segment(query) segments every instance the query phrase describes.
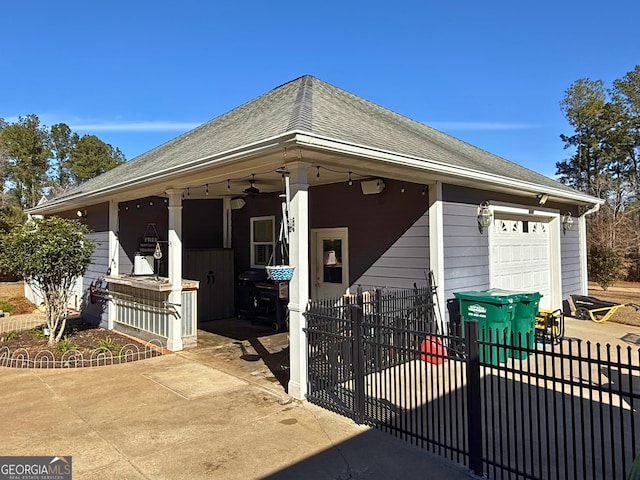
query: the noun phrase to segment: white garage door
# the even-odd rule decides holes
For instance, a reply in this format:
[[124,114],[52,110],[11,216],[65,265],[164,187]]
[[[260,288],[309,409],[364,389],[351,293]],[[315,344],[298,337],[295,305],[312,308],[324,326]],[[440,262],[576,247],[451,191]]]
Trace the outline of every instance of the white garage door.
[[500,288],[519,291],[532,292],[540,292],[543,296],[539,305],[543,308],[550,308],[551,300],[551,272],[549,223],[542,221],[534,221],[496,218],[491,227],[490,244],[490,283],[492,288]]

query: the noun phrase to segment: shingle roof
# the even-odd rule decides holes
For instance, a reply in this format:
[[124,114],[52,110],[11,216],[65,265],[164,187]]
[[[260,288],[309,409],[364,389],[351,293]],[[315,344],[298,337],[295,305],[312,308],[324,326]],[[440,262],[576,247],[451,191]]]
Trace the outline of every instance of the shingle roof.
[[195,162],[235,149],[294,131],[301,131],[322,137],[327,137],[358,145],[477,171],[568,191],[573,190],[547,177],[366,100],[311,76],[305,75],[282,85],[206,123],[133,159],[128,162],[65,193],[61,197],[72,196],[111,187]]

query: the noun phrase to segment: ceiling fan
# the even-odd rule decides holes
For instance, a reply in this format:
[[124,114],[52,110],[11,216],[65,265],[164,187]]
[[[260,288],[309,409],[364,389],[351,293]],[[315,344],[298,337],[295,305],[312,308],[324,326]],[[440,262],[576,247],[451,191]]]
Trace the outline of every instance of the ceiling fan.
[[253,196],[257,195],[261,192],[260,191],[254,184],[255,184],[255,174],[252,174],[252,178],[249,180],[250,186],[243,190],[244,193]]

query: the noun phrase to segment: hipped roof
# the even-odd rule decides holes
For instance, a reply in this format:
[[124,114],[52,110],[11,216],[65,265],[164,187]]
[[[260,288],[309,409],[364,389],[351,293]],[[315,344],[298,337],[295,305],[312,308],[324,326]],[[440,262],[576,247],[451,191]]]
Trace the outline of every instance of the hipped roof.
[[282,85],[153,149],[38,206],[32,211],[47,210],[47,205],[58,204],[62,208],[68,199],[77,199],[100,192],[107,193],[156,179],[165,172],[176,172],[230,152],[236,154],[243,149],[267,140],[299,133],[369,149],[407,157],[424,164],[425,170],[445,166],[460,170],[461,174],[467,176],[472,172],[488,176],[536,185],[543,191],[547,188],[583,202],[599,203],[598,199],[578,192],[550,178],[378,105],[309,75],[305,75]]

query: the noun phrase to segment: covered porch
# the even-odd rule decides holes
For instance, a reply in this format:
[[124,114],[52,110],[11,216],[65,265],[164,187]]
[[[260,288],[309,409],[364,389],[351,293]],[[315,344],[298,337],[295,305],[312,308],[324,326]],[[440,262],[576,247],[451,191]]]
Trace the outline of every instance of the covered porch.
[[[354,286],[389,286],[389,282],[399,282],[398,286],[410,286],[413,281],[424,281],[424,273],[432,262],[428,257],[428,202],[438,189],[414,181],[417,175],[400,168],[382,171],[366,159],[346,158],[304,148],[278,145],[271,153],[229,165],[212,165],[208,168],[171,177],[170,182],[123,192],[109,198],[109,252],[119,252],[111,256],[103,285],[108,291],[107,311],[108,327],[143,336],[149,333],[165,339],[170,350],[177,351],[195,343],[198,322],[234,317],[243,306],[238,278],[244,271],[264,269],[267,264],[283,263],[279,235],[284,211],[288,212],[287,238],[284,262],[296,268],[287,290],[288,325],[290,348],[290,381],[288,391],[292,396],[303,398],[305,393],[307,351],[303,313],[309,300],[345,294]],[[384,266],[375,264],[406,231],[412,229],[421,231],[421,238],[407,247],[405,265]],[[140,249],[151,247],[146,257],[153,257],[156,239],[161,252],[152,262],[152,271],[143,276],[136,269]],[[290,184],[289,206],[281,196],[285,191],[285,174]],[[149,237],[149,224],[157,231]],[[153,312],[149,315],[138,315],[136,311]]]

